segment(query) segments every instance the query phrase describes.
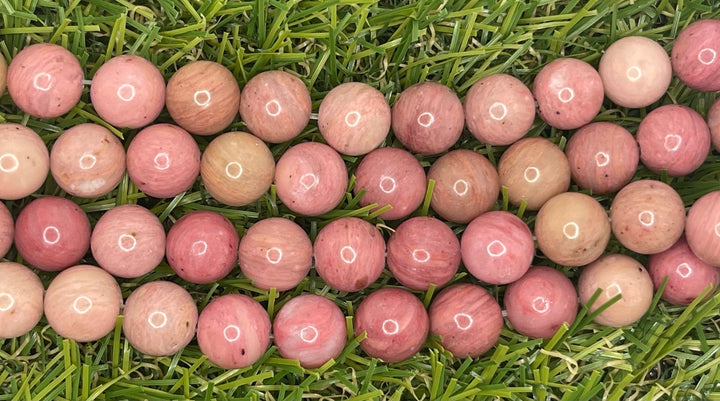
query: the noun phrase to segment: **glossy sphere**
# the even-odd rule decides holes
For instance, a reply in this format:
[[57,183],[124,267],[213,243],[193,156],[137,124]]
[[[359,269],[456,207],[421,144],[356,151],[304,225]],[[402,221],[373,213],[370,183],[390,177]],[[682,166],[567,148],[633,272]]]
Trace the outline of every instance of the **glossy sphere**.
[[0,202],[0,258],[4,257],[12,246],[14,234],[14,220],[10,212],[3,202]]
[[560,58],[551,62],[541,69],[535,78],[532,90],[538,104],[538,112],[541,118],[550,125],[559,129],[568,130],[578,128],[590,122],[599,112],[604,98],[603,83],[599,74],[591,65],[581,60],[572,58]]
[[707,114],[707,123],[710,130],[712,143],[714,149],[720,151],[720,98],[714,101]]
[[567,192],[555,196],[546,202],[537,214],[535,225],[535,232],[539,249],[553,262],[566,266],[580,266],[588,264],[597,259],[604,251],[609,241],[611,231],[611,227],[606,211],[600,203],[590,196],[576,192]]
[[15,245],[19,253],[27,263],[39,269],[47,271],[59,271],[76,264],[88,252],[91,232],[90,223],[87,216],[79,206],[70,200],[54,196],[48,196],[34,199],[22,209],[17,218],[15,229]]
[[661,252],[671,247],[682,235],[685,224],[685,211],[683,202],[677,192],[667,184],[653,180],[639,180],[626,185],[615,197],[611,205],[610,214],[612,231],[616,238],[627,248],[635,252],[643,254],[652,254]]
[[210,361],[225,369],[232,369],[246,367],[251,365],[261,358],[269,344],[271,324],[268,314],[258,302],[248,296],[240,294],[228,294],[215,299],[207,305],[201,314],[198,323],[197,339],[200,348]]
[[264,141],[272,143],[280,143],[295,138],[308,124],[312,110],[312,104],[309,91],[303,82],[295,76],[283,71],[275,70],[262,72],[250,79],[243,88],[240,105],[240,115],[248,130]]
[[23,198],[31,194],[41,187],[45,180],[49,171],[49,152],[42,139],[31,129],[15,123],[0,123],[0,174],[0,199],[14,200]]
[[382,288],[368,295],[361,303],[357,310],[354,319],[355,337],[367,331],[367,336],[359,345],[369,356],[378,358],[390,363],[402,361],[409,358],[418,352],[426,340],[429,330],[429,320],[428,315],[423,305],[417,297],[408,291],[398,288]]
[[702,196],[689,208],[685,230],[689,246],[697,257],[707,263],[713,266],[720,266],[720,210],[717,206],[720,202],[720,191],[714,191]]
[[340,153],[350,155],[363,155],[378,147],[385,140],[391,125],[391,110],[383,94],[378,90],[366,84],[358,82],[351,82],[338,85],[327,94],[320,105],[318,117],[318,126],[321,133],[329,145]]
[[439,287],[449,282],[458,270],[461,258],[459,241],[451,229],[441,220],[431,217],[415,217],[404,221],[389,238],[387,245],[387,264],[394,277],[403,285],[414,290],[425,290],[432,284]]
[[321,143],[313,142],[305,142],[290,147],[279,159],[276,166],[274,181],[277,188],[277,194],[281,201],[291,210],[297,213],[312,216],[320,215],[334,209],[340,202],[346,193],[348,182],[347,170],[343,161],[339,154],[329,146]]
[[198,317],[198,312],[194,300],[188,292],[177,284],[165,281],[154,281],[142,285],[133,291],[126,301],[124,309],[123,333],[133,347],[141,353],[152,356],[168,356],[176,353],[189,344],[195,334]]
[[364,220],[353,217],[345,217],[333,221],[321,229],[315,240],[314,247],[314,257],[316,271],[325,282],[333,288],[342,291],[358,291],[365,288],[374,282],[384,270],[386,245],[381,233],[375,226]]
[[175,222],[168,232],[166,244],[166,256],[169,265],[179,276],[187,281],[198,284],[207,284],[221,279],[227,275],[233,268],[237,259],[239,238],[236,229],[228,219],[218,213],[210,211],[195,211],[185,215]]
[[469,131],[481,142],[492,145],[510,145],[524,136],[530,129],[535,119],[535,101],[531,92],[522,81],[508,74],[493,74],[479,80],[469,89],[465,98],[464,107],[466,125]]
[[253,135],[243,132],[228,132],[217,137],[209,144],[203,153],[200,165],[200,173],[205,187],[214,198],[227,205],[236,206],[246,205],[259,199],[271,186],[274,174],[275,164],[272,154],[265,143]]
[[43,315],[43,307],[44,287],[38,276],[31,270],[23,265],[13,262],[0,262],[0,339],[18,337],[27,333],[35,327]]
[[428,173],[428,180],[435,180],[431,201],[431,206],[435,212],[448,221],[459,223],[466,223],[483,213],[491,210],[498,198],[500,190],[498,173],[494,166],[483,156],[471,150],[462,149],[452,151],[442,156],[433,163]]
[[53,177],[58,185],[71,195],[86,198],[95,198],[106,194],[115,188],[122,178],[125,172],[125,150],[119,139],[104,127],[95,124],[85,123],[73,127],[65,131],[53,144],[50,155],[50,167]]
[[602,290],[601,294],[590,308],[590,312],[593,312],[617,295],[621,295],[620,299],[597,316],[594,321],[604,326],[619,327],[629,325],[639,320],[648,311],[653,295],[653,283],[647,271],[639,262],[628,256],[620,254],[610,254],[602,257],[582,270],[578,283],[578,292],[581,304],[585,305],[598,289]]
[[508,284],[522,277],[530,266],[535,253],[535,247],[532,233],[527,225],[514,214],[504,211],[490,211],[479,216],[471,221],[467,226],[461,237],[461,254],[464,265],[473,276],[482,281],[489,284]]
[[662,295],[663,299],[675,305],[688,305],[705,291],[709,286],[713,287],[708,297],[716,290],[720,279],[720,270],[700,260],[691,250],[685,238],[681,238],[678,242],[666,251],[649,256],[648,269],[656,291],[667,276],[668,281]]
[[675,40],[671,54],[672,58],[672,66],[675,73],[681,81],[691,88],[700,91],[720,91],[720,63],[718,43],[720,39],[720,21],[712,19],[707,19],[694,22],[681,31]]
[[212,135],[223,130],[235,119],[240,101],[240,89],[236,80],[231,71],[222,65],[211,61],[200,60],[188,63],[179,69],[172,75],[167,84],[165,104],[170,115],[177,124],[189,132],[198,135]]
[[52,328],[61,336],[81,342],[94,341],[103,337],[114,329],[123,300],[120,287],[112,276],[100,268],[89,265],[78,265],[67,269],[56,276],[50,284],[46,293],[44,305],[45,315]]
[[590,190],[594,193],[603,194],[616,192],[629,182],[636,172],[639,161],[640,153],[638,145],[632,134],[624,128],[616,124],[607,122],[594,122],[582,127],[571,136],[565,147],[565,153],[569,163],[572,179],[581,188]]
[[666,170],[669,176],[680,176],[688,174],[695,170],[705,161],[711,146],[711,137],[709,129],[703,118],[695,111],[688,107],[680,105],[663,105],[653,110],[641,121],[636,134],[637,141],[640,147],[640,158],[643,164],[656,173]]
[[146,194],[158,198],[166,198],[173,197],[190,188],[198,177],[200,170],[200,151],[198,145],[189,133],[177,126],[169,124],[157,124],[145,128],[136,135],[131,141],[127,151],[126,163],[129,176],[138,188]]
[[298,360],[303,368],[318,368],[330,360],[339,356],[346,343],[346,323],[344,314],[338,306],[328,299],[318,295],[304,294],[293,298],[282,306],[275,317],[273,324],[274,343],[278,348],[279,353],[285,358]]
[[405,150],[397,148],[384,147],[372,151],[363,158],[355,171],[356,181],[353,191],[356,196],[362,190],[366,191],[359,202],[361,206],[377,204],[378,208],[389,205],[393,208],[383,213],[379,216],[386,220],[395,220],[406,217],[419,207],[423,201],[427,185],[425,172],[420,163],[412,154]]
[[81,65],[73,54],[61,46],[47,43],[39,43],[27,47],[20,51],[11,62],[7,71],[7,86],[8,92],[16,105],[25,112],[35,117],[42,118],[53,118],[65,114],[77,104],[82,94],[84,74]]
[[4,92],[6,87],[7,79],[7,63],[5,60],[4,56],[0,56],[0,97]]
[[91,248],[93,256],[101,268],[118,277],[129,278],[139,277],[151,271],[160,264],[164,256],[166,238],[164,228],[156,216],[142,206],[127,204],[115,207],[105,212],[96,223],[91,236]]
[[518,207],[524,199],[526,201],[528,210],[537,210],[551,197],[568,190],[571,176],[569,164],[563,152],[554,144],[545,138],[535,137],[520,140],[508,148],[501,157],[498,166],[500,185],[508,187],[509,201]]
[[411,151],[426,155],[438,154],[447,150],[458,140],[464,126],[464,116],[463,105],[455,93],[444,85],[434,82],[425,82],[412,85],[399,94],[392,109],[392,128],[395,135],[400,142]]
[[463,283],[453,285],[441,291],[433,301],[429,309],[430,333],[442,337],[441,344],[457,358],[478,357],[492,348],[499,338],[503,325],[502,311],[498,303],[487,290],[477,285]]
[[553,268],[542,266],[534,266],[519,280],[508,285],[504,297],[504,304],[507,311],[507,316],[514,329],[527,337],[549,339],[554,335],[563,323],[572,324],[576,317],[578,308],[577,293],[571,281],[561,272]]
[[239,266],[245,276],[253,281],[254,286],[267,290],[273,287],[280,291],[284,291],[294,288],[307,276],[312,264],[312,243],[308,235],[299,225],[288,219],[276,217],[262,219],[248,229],[240,240],[239,249]]
[[90,90],[90,95],[93,106],[99,116],[112,125],[121,128],[129,128],[134,129],[143,127],[153,122],[159,115],[165,103],[165,81],[157,67],[149,61],[141,57],[132,55],[122,55],[109,59],[98,69],[93,78]]
[[605,95],[617,105],[630,108],[639,108],[648,106],[660,99],[665,93],[669,86],[672,76],[672,68],[669,56],[659,44],[653,40],[643,36],[630,36],[618,40],[608,47],[601,58],[598,70],[603,82]]

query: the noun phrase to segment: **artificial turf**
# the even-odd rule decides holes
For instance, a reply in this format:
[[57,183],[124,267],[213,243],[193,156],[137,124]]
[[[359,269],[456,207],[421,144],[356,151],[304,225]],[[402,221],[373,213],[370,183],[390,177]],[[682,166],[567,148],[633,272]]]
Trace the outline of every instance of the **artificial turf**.
[[[259,72],[272,69],[291,71],[309,87],[315,112],[326,92],[342,82],[363,81],[379,89],[391,105],[399,92],[416,82],[435,80],[455,90],[462,99],[473,82],[492,73],[507,72],[529,85],[542,66],[559,57],[577,57],[596,66],[603,52],[615,39],[639,34],[656,40],[669,52],[678,33],[693,20],[718,17],[720,2],[691,0],[488,1],[472,0],[365,1],[339,0],[328,1],[126,0],[0,0],[0,51],[8,61],[26,45],[47,41],[65,46],[80,59],[88,79],[112,55],[135,54],[151,60],[167,78],[181,66],[196,59],[219,61],[234,73],[241,85]],[[365,355],[352,335],[342,356],[318,369],[303,370],[297,362],[281,358],[273,346],[250,368],[224,371],[207,361],[195,342],[173,357],[151,358],[136,352],[122,335],[120,318],[114,332],[96,342],[80,343],[57,336],[44,319],[30,334],[0,342],[0,400],[190,399],[221,400],[468,400],[516,399],[521,400],[720,400],[720,318],[720,292],[704,301],[678,308],[656,298],[644,319],[624,329],[598,326],[583,310],[575,323],[547,341],[526,339],[506,326],[497,345],[481,358],[458,360],[431,338],[417,355],[404,362],[388,364]],[[104,211],[121,204],[137,203],[154,211],[167,228],[185,213],[201,209],[216,210],[231,219],[240,234],[257,220],[274,215],[292,218],[314,238],[321,227],[339,216],[360,216],[377,225],[387,237],[397,223],[382,221],[351,194],[334,210],[316,218],[296,216],[277,200],[274,189],[248,207],[227,207],[210,198],[200,182],[173,199],[153,199],[138,191],[126,175],[116,190],[99,199],[71,198],[87,212],[93,224]],[[321,294],[335,301],[349,317],[369,291],[398,284],[387,271],[366,290],[348,295],[328,288],[313,271],[296,289],[280,293],[256,289],[236,268],[227,278],[210,285],[183,283],[164,262],[154,272],[135,280],[119,280],[125,298],[142,283],[162,279],[178,282],[191,292],[201,310],[215,296],[240,292],[253,296],[273,314],[284,302],[301,293]],[[22,123],[36,130],[49,146],[66,129],[83,122],[105,123],[93,112],[87,86],[81,103],[61,118],[41,120],[22,113],[5,92],[0,99],[0,121]],[[705,115],[717,94],[692,91],[674,77],[666,96],[651,107],[635,110],[619,108],[607,101],[596,120],[616,122],[634,133],[642,117],[659,104],[682,103]],[[661,179],[676,189],[688,207],[701,195],[720,188],[719,154],[712,152],[701,168],[687,177],[673,178],[656,174],[640,166],[635,177]],[[453,148],[474,149],[496,163],[505,148],[481,144],[466,131]],[[537,119],[528,135],[546,137],[563,147],[572,132],[554,129]],[[270,147],[276,159],[293,143],[322,140],[314,119],[297,139]],[[512,207],[502,195],[495,206],[519,214],[532,227],[535,213]],[[557,266],[539,254],[533,263],[556,266],[574,280],[580,269]],[[49,178],[37,194],[67,195]],[[606,252],[628,253],[645,263],[647,259],[626,250],[613,238]],[[6,202],[14,217],[31,198]],[[128,144],[137,130],[120,130],[107,126]],[[452,282],[478,282],[461,269]],[[350,175],[361,159],[345,156]],[[246,129],[239,116],[227,131]],[[594,197],[608,209],[613,195]],[[438,157],[417,156],[425,168]],[[426,201],[415,215],[433,214]],[[501,301],[503,287],[486,287]],[[401,146],[390,133],[383,146]],[[428,304],[434,292],[415,293]],[[212,138],[196,137],[202,150]],[[465,225],[451,224],[454,231],[461,235]],[[54,275],[40,273],[46,286]],[[13,248],[6,259],[20,260]],[[157,121],[171,122],[165,111]]]

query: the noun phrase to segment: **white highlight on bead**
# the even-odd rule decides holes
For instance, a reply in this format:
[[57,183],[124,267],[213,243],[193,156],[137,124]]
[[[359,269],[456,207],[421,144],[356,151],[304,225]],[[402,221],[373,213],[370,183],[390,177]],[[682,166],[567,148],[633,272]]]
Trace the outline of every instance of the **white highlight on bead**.
[[453,187],[453,191],[459,196],[464,196],[468,193],[469,189],[469,185],[467,181],[463,179],[459,179],[454,183]]
[[73,310],[79,314],[84,314],[88,312],[93,307],[93,303],[91,299],[86,296],[79,296],[74,300],[73,305]]
[[118,98],[122,100],[127,102],[132,100],[134,99],[136,94],[136,90],[134,86],[130,84],[123,84],[118,88],[117,93]]
[[716,236],[720,237],[720,222],[715,225],[714,230]]
[[273,117],[275,117],[281,114],[282,110],[282,108],[280,104],[277,100],[274,99],[266,103],[265,108],[267,114]]
[[[148,322],[150,326],[156,329],[164,327],[167,323],[168,319],[167,320],[167,316],[164,312],[156,311],[150,314],[148,318]],[[158,322],[158,317],[160,320],[160,322]]]
[[[53,245],[58,243],[61,237],[60,233],[57,227],[53,226],[47,226],[43,231],[43,240],[46,244]],[[54,238],[50,238],[50,236],[54,236]]]
[[465,313],[458,313],[454,315],[453,319],[459,329],[464,331],[468,329],[472,326],[474,321],[470,315]]
[[209,106],[211,101],[211,95],[209,91],[207,90],[199,90],[194,93],[193,98],[194,103],[198,106],[205,108]]
[[225,339],[229,342],[233,342],[237,341],[240,337],[241,333],[239,327],[235,325],[227,325],[223,331],[223,335]]
[[603,167],[608,165],[610,161],[610,157],[608,153],[602,151],[595,154],[595,159],[597,167]]
[[85,153],[80,158],[78,162],[79,163],[79,167],[83,170],[88,170],[94,167],[97,161],[97,159],[94,155]]
[[267,261],[272,264],[278,264],[282,259],[283,254],[281,249],[276,247],[269,248],[266,252],[265,256]]
[[500,102],[494,102],[488,110],[490,116],[493,120],[500,121],[504,119],[507,115],[508,110],[505,104]]
[[344,119],[347,126],[351,127],[355,127],[360,123],[361,119],[361,114],[357,111],[351,111],[345,115],[345,119]]
[[399,331],[399,325],[397,321],[393,319],[388,319],[384,321],[383,320],[382,329],[383,333],[387,335],[394,335],[398,333]]
[[567,103],[573,100],[575,94],[573,89],[568,87],[563,87],[558,93],[558,98],[561,102],[566,103]]
[[637,66],[632,66],[627,69],[626,74],[627,79],[632,82],[636,82],[638,80],[642,77],[642,70]]
[[550,302],[545,298],[540,296],[533,299],[532,304],[532,308],[537,312],[542,314],[547,312],[550,308]]
[[41,91],[49,91],[52,87],[53,82],[52,81],[52,76],[46,72],[42,72],[35,75],[33,79],[33,87]]
[[312,173],[305,173],[307,174],[303,174],[300,178],[300,184],[306,189],[304,190],[309,190],[314,187],[319,183],[319,179],[318,176]]
[[300,339],[306,343],[312,343],[316,341],[319,336],[319,333],[317,329],[313,326],[308,326],[303,328],[300,332]]
[[[490,242],[486,248],[488,254],[492,257],[499,257],[503,255],[507,252],[507,249],[505,245],[501,241],[497,240],[492,240],[494,241]],[[493,248],[498,248],[499,246],[499,250],[493,250]]]
[[578,238],[580,234],[580,230],[578,224],[574,222],[568,222],[563,226],[563,230],[562,230],[565,237],[572,240]]
[[393,193],[396,188],[396,180],[393,178],[388,176],[382,175],[381,174],[379,185],[380,190],[385,193],[388,194]]
[[664,141],[664,147],[667,151],[672,152],[677,151],[680,147],[682,143],[682,137],[679,135],[673,134],[669,134],[665,136]]
[[191,252],[193,255],[200,256],[204,255],[207,251],[208,247],[207,242],[206,242],[202,240],[199,240],[194,242],[191,246]]
[[234,161],[227,163],[225,168],[225,172],[228,177],[232,179],[237,179],[241,177],[243,173],[243,168],[241,164],[235,161]]
[[4,312],[9,310],[14,306],[15,302],[14,297],[11,295],[7,293],[0,293],[0,311]]
[[[13,172],[18,170],[19,166],[19,161],[15,155],[10,153],[6,153],[0,156],[0,170],[7,173]],[[9,167],[5,167],[5,164],[11,164]],[[8,162],[9,159],[9,163]]]
[[351,264],[356,260],[357,256],[357,254],[353,247],[349,246],[345,246],[340,249],[340,256],[341,260],[347,264]]
[[698,54],[698,61],[703,64],[705,65],[709,65],[714,63],[716,59],[717,53],[714,49],[708,48],[702,48]]
[[653,225],[655,216],[653,212],[648,210],[647,210],[640,212],[638,215],[638,219],[640,223],[644,226],[649,227]]
[[534,183],[539,180],[541,174],[538,168],[532,166],[527,168],[526,168],[524,172],[524,179],[529,183]]
[[167,152],[162,152],[157,154],[156,155],[153,160],[154,165],[156,169],[161,170],[165,170],[169,168],[170,166],[170,158]]
[[412,257],[416,262],[423,263],[429,261],[430,257],[430,255],[426,250],[422,249],[414,249],[412,252]]
[[622,290],[619,284],[613,282],[612,284],[608,285],[605,289],[605,293],[607,298],[612,298],[618,295],[618,294],[622,294]]
[[[123,234],[118,237],[118,244],[119,248],[126,252],[129,252],[135,249],[137,244],[137,241],[134,236],[127,234]],[[125,243],[129,241],[129,245]]]
[[418,116],[417,120],[418,124],[424,127],[428,127],[432,125],[435,121],[435,119],[434,115],[428,112],[423,112]]
[[690,265],[689,264],[684,262],[684,263],[679,264],[676,268],[676,272],[680,277],[685,278],[689,277],[692,273],[692,269]]

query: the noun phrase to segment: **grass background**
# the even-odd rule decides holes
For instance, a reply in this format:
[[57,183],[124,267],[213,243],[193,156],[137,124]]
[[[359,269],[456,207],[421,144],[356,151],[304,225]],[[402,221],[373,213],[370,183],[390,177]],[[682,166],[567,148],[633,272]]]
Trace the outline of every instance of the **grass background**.
[[[186,62],[198,59],[218,61],[232,70],[241,84],[267,69],[283,69],[299,75],[310,89],[315,112],[326,92],[343,81],[363,81],[381,90],[391,104],[402,89],[419,81],[436,80],[454,89],[462,99],[472,83],[491,73],[506,72],[530,84],[540,67],[558,57],[578,57],[596,66],[604,48],[627,35],[643,35],[658,41],[669,52],[679,30],[700,18],[717,18],[720,8],[717,1],[517,0],[320,1],[74,0],[0,0],[0,53],[9,61],[23,47],[40,41],[64,45],[82,61],[88,80],[105,60],[119,54],[136,54],[153,61],[167,78]],[[121,317],[115,331],[95,343],[78,343],[57,336],[44,319],[29,335],[0,342],[0,400],[30,399],[67,400],[121,399],[316,400],[467,400],[517,399],[522,400],[656,400],[720,400],[720,293],[682,309],[656,299],[647,315],[634,326],[616,329],[597,326],[582,311],[575,323],[548,341],[530,340],[505,327],[498,345],[481,358],[456,360],[431,338],[419,354],[403,363],[388,364],[366,357],[352,337],[341,357],[318,369],[306,370],[270,348],[258,363],[246,369],[221,370],[206,360],[194,342],[178,355],[160,358],[146,357],[133,350],[121,333]],[[116,190],[101,199],[72,199],[82,206],[94,224],[103,212],[118,204],[139,203],[155,212],[167,228],[183,214],[200,209],[216,210],[231,219],[240,233],[261,217],[291,216],[314,237],[323,224],[339,216],[356,215],[378,224],[387,236],[393,226],[367,213],[350,194],[336,210],[315,218],[295,217],[277,201],[273,190],[249,207],[228,208],[211,199],[198,180],[192,189],[172,199],[152,199],[139,192],[126,176]],[[227,278],[209,286],[184,284],[202,309],[214,296],[236,292],[248,293],[267,307],[271,315],[288,299],[303,292],[325,295],[337,303],[349,317],[369,290],[397,284],[387,271],[366,291],[351,295],[329,289],[313,272],[294,290],[281,293],[259,291],[235,269]],[[36,130],[49,145],[64,129],[88,121],[104,124],[91,108],[87,86],[81,103],[65,116],[47,121],[28,117],[16,108],[6,93],[0,99],[0,121],[19,122]],[[720,188],[719,155],[713,151],[701,168],[688,177],[669,179],[640,167],[635,177],[662,179],[675,187],[688,207],[701,195]],[[655,104],[684,103],[704,115],[717,94],[692,92],[674,77],[667,95]],[[628,110],[606,102],[597,120],[616,122],[634,132],[648,109]],[[136,280],[120,280],[124,297],[142,283],[163,278],[182,283],[164,263],[153,272]],[[484,145],[465,132],[455,147],[472,149],[497,162],[504,148]],[[554,130],[538,119],[528,134],[546,136],[562,147],[571,132]],[[322,140],[314,119],[296,140],[270,147],[276,158],[294,142]],[[50,178],[37,193],[68,196]],[[14,216],[31,198],[6,203]],[[127,144],[137,131],[112,129]],[[532,226],[534,214],[510,207]],[[476,282],[461,269],[453,281]],[[351,175],[360,158],[344,157]],[[613,238],[607,252],[627,252]],[[239,117],[228,130],[245,130]],[[574,279],[579,270],[557,266]],[[416,294],[429,304],[433,291]],[[534,264],[554,265],[538,254]],[[595,197],[608,208],[612,196]],[[503,287],[488,288],[501,300]],[[425,167],[438,157],[419,157]],[[196,137],[202,150],[211,138]],[[384,145],[399,146],[391,133]],[[426,205],[415,214],[432,214]],[[6,259],[20,260],[13,249]],[[465,226],[451,225],[459,235]],[[42,273],[46,285],[53,275]],[[499,198],[497,208],[508,208]],[[165,112],[159,121],[171,121]]]

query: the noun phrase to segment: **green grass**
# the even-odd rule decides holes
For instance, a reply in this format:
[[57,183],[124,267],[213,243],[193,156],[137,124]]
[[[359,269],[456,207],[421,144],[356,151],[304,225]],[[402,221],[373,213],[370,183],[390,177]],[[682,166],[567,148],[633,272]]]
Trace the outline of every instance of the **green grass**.
[[[457,91],[461,99],[476,80],[493,73],[506,72],[529,84],[541,66],[562,55],[580,58],[596,66],[604,48],[627,35],[644,35],[656,40],[669,51],[678,32],[697,18],[718,18],[720,3],[708,1],[592,0],[484,1],[478,0],[362,1],[200,0],[112,1],[0,0],[0,52],[8,60],[29,43],[52,42],[65,46],[80,59],[89,78],[106,59],[119,54],[136,54],[155,62],[167,79],[182,65],[197,58],[218,61],[232,70],[241,84],[261,71],[281,68],[299,75],[311,90],[314,111],[328,90],[345,81],[363,81],[381,90],[391,104],[402,89],[421,80],[439,81]],[[617,329],[597,326],[584,309],[573,326],[562,328],[551,341],[531,340],[505,328],[497,345],[482,358],[457,360],[430,338],[420,353],[405,362],[390,364],[366,357],[353,337],[340,357],[318,369],[306,370],[270,348],[255,366],[238,370],[221,370],[205,359],[194,342],[176,356],[148,358],[133,350],[121,333],[121,319],[113,333],[96,342],[80,344],[57,336],[44,320],[28,335],[0,342],[0,400],[40,399],[55,400],[151,399],[256,400],[344,399],[355,400],[493,400],[503,398],[519,400],[720,400],[720,293],[682,309],[656,299],[647,315],[634,326]],[[116,190],[100,199],[75,199],[95,222],[103,212],[119,204],[138,203],[154,211],[167,227],[184,214],[197,209],[220,210],[242,232],[260,218],[293,214],[277,201],[274,190],[247,208],[228,208],[211,199],[200,183],[173,199],[157,200],[141,194],[126,176]],[[215,285],[185,285],[202,309],[215,295],[238,292],[252,295],[273,313],[290,298],[303,292],[327,295],[350,317],[366,294],[377,288],[397,284],[387,272],[367,290],[354,294],[340,293],[326,287],[313,271],[295,290],[279,293],[258,290],[237,271]],[[64,129],[83,122],[101,122],[90,105],[87,87],[81,103],[65,116],[50,120],[32,119],[18,110],[6,93],[0,99],[0,120],[30,125],[49,145]],[[662,178],[676,188],[688,206],[705,193],[720,188],[720,158],[714,151],[700,169],[688,177],[668,179],[639,168],[637,177]],[[331,219],[349,215],[362,216],[389,233],[393,226],[358,206],[351,194],[336,210],[316,218],[295,218],[312,236]],[[674,78],[667,95],[657,103],[684,103],[704,115],[717,94],[693,92]],[[606,103],[597,120],[616,122],[634,132],[648,109],[629,110]],[[181,283],[165,263],[144,278],[120,281],[124,297],[142,283],[163,278]],[[481,144],[465,131],[456,147],[476,150],[496,162],[504,149]],[[563,144],[571,133],[552,129],[538,119],[530,132]],[[321,139],[314,120],[295,141],[270,147],[276,158],[294,142]],[[516,212],[532,225],[535,213],[511,207],[501,196],[496,207]],[[50,177],[39,193],[66,196]],[[29,199],[5,203],[15,216]],[[452,282],[475,282],[463,269]],[[128,143],[136,132],[113,130]],[[345,157],[350,174],[360,158]],[[579,269],[562,268],[568,276],[576,279]],[[504,288],[492,287],[488,289],[501,300]],[[245,130],[238,118],[228,130]],[[436,157],[420,157],[423,166],[429,166]],[[425,204],[416,214],[433,214]],[[608,248],[628,253],[614,241]],[[612,197],[597,197],[606,208]],[[202,150],[210,139],[197,137]],[[398,145],[391,134],[384,145]],[[550,263],[539,255],[534,264]],[[19,260],[14,249],[6,258]],[[459,235],[465,226],[451,225]],[[42,273],[46,285],[53,275]],[[416,293],[427,301],[430,294]]]

